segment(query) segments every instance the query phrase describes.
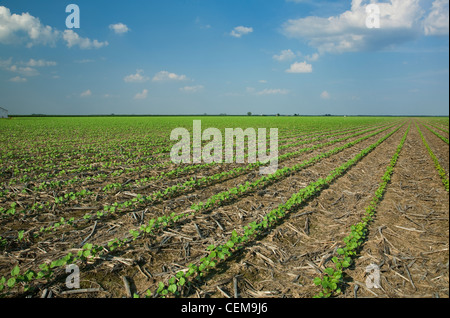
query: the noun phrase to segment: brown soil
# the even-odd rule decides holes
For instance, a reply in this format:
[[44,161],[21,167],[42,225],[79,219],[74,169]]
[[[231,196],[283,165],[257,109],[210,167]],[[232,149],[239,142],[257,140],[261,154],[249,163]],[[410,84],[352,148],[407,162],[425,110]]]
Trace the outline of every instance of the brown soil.
[[[232,297],[236,291],[243,297],[312,297],[320,290],[313,283],[314,277],[319,276],[342,244],[342,238],[349,234],[350,226],[359,222],[376,189],[407,127],[404,126],[317,196],[295,211],[278,226],[245,247],[240,253],[221,264],[205,278],[203,284],[198,284],[184,297]],[[371,224],[369,239],[363,247],[354,267],[346,272],[346,287],[340,297],[448,297],[448,217],[449,197],[412,121],[411,129],[384,198],[378,207],[375,222]],[[234,228],[240,233],[243,226],[260,218],[311,182],[323,177],[388,132],[384,132],[293,174],[282,180],[213,210],[198,214],[158,233],[156,237],[141,239],[109,255],[109,259],[99,260],[81,268],[81,288],[102,288],[104,292],[79,294],[60,297],[126,297],[123,276],[130,282],[132,290],[142,295],[147,289],[156,290],[159,281],[164,281],[206,255],[207,245],[225,243]],[[10,245],[0,258],[0,276],[6,274],[18,262],[31,268],[43,262],[56,259],[71,250],[76,252],[79,244],[92,233],[89,243],[102,244],[115,237],[128,237],[130,229],[135,229],[155,216],[188,210],[193,203],[202,201],[217,193],[259,177],[256,171],[222,181],[152,205],[138,205],[116,217],[97,222],[94,229],[94,221],[80,223],[77,229],[64,229],[42,237],[34,242],[29,232],[23,245]],[[101,184],[93,183],[97,195],[66,204],[63,209],[49,210],[34,218],[13,218],[1,221],[2,231],[16,231],[23,228],[38,230],[42,226],[56,221],[62,216],[83,216],[87,211],[72,210],[83,205],[101,210],[103,205],[128,200],[137,192],[146,195],[193,177],[200,177],[228,170],[237,165],[220,165],[207,169],[175,178],[157,181],[142,189],[135,188],[104,194],[97,191]],[[448,145],[421,126],[422,132],[448,174]],[[365,285],[365,268],[372,263],[381,265],[382,289],[369,290]],[[283,162],[279,167],[290,166],[348,142],[346,141],[303,154],[299,157]],[[51,287],[56,294],[65,288],[62,279],[39,288]],[[149,173],[136,173],[119,177],[118,182],[142,178]],[[42,200],[52,200],[48,193],[42,193]],[[23,203],[31,198],[24,194]],[[288,150],[301,149],[303,145]]]

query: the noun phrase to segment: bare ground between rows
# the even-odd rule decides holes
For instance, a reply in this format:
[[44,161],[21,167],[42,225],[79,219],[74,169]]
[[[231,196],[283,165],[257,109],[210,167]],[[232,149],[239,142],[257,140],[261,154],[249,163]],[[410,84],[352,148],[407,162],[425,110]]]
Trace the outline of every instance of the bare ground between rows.
[[[127,266],[120,262],[106,263],[85,274],[100,285],[106,284],[105,288],[112,295],[119,297],[124,295],[123,284],[120,283],[120,277],[124,275],[130,279],[138,292],[142,293],[147,289],[156,290],[157,282],[166,279],[175,272],[186,268],[189,263],[195,262],[205,255],[206,247],[211,244],[219,244],[224,242],[234,228],[241,229],[243,225],[258,219],[263,215],[285,201],[300,188],[305,186],[310,182],[326,176],[329,172],[351,158],[362,149],[378,140],[381,136],[375,136],[364,142],[342,152],[337,156],[326,159],[315,165],[291,176],[265,189],[265,193],[256,193],[249,195],[234,203],[214,210],[210,215],[203,215],[197,216],[179,228],[173,228],[162,233],[155,239],[139,240],[126,249],[120,257],[135,261],[136,266]],[[149,272],[153,277],[148,280],[146,276]]]
[[[43,181],[55,181],[66,180],[63,178],[59,178],[56,176],[60,171],[76,169],[85,165],[92,165],[93,169],[86,171],[84,171],[79,175],[84,176],[91,176],[102,173],[109,174],[120,169],[133,168],[148,164],[150,165],[163,163],[170,160],[169,153],[156,153],[139,159],[145,159],[138,163],[127,163],[126,161],[133,158],[118,156],[114,156],[114,167],[111,169],[105,169],[102,165],[102,163],[93,161],[88,163],[78,164],[73,164],[77,162],[77,156],[81,156],[84,160],[85,157],[91,157],[98,154],[99,152],[95,153],[81,154],[74,153],[75,157],[72,157],[68,154],[64,153],[54,164],[56,166],[60,164],[60,168],[51,171],[52,178],[46,177],[44,180],[38,175],[44,172],[51,172],[44,170],[35,170],[26,173],[31,181],[24,184],[16,184],[12,187],[8,186],[4,186],[5,189],[14,189],[16,188],[20,190],[30,187],[39,185]],[[308,139],[321,134],[319,131],[310,136],[306,135],[292,136],[282,139],[281,145],[282,145]],[[8,173],[3,173],[0,169],[0,184],[9,182]],[[38,159],[32,160],[26,159],[27,164],[40,166],[41,164]],[[167,172],[172,170],[177,165],[173,165],[168,167],[163,167],[163,170],[159,169],[158,173],[163,171]],[[127,175],[121,175],[124,183],[129,179]],[[155,174],[146,175],[144,172],[141,173],[147,177],[155,176]],[[66,162],[71,162],[70,166],[61,165]],[[8,161],[3,164],[7,166],[12,164]],[[22,165],[23,161],[22,159],[18,163]],[[124,163],[120,163],[121,159],[123,159]],[[10,172],[10,176],[12,179],[12,173]],[[131,176],[135,175],[132,171]],[[157,150],[158,146],[153,149]],[[107,153],[107,156],[112,154]],[[14,178],[18,179],[20,176]],[[92,184],[91,182],[87,184]]]
[[[449,175],[449,145],[432,133],[425,127],[422,125],[419,126],[427,142],[435,155],[438,159],[439,163],[446,172],[448,179]],[[433,164],[432,158],[428,155],[429,161]]]
[[[261,198],[259,193],[252,196],[257,198],[253,201],[255,202],[266,201],[269,208],[273,208],[276,204],[273,203],[273,195],[276,191],[277,185],[273,185],[271,189],[266,189],[266,193],[270,193],[268,198]],[[113,226],[122,225],[120,228],[123,235],[128,232],[129,228],[136,228],[135,220],[130,218],[123,220],[123,219],[115,221]],[[199,219],[198,224],[206,238],[207,234],[212,234],[213,231],[217,231],[217,225],[210,222],[212,224],[207,224],[203,225],[206,221],[203,219]],[[139,261],[140,256],[136,257],[136,255],[143,254],[143,255],[148,254],[152,254],[145,250],[141,250],[133,251],[132,249],[128,249],[124,255],[121,255],[121,257],[130,258],[131,254],[133,259]],[[106,233],[107,228],[101,229],[100,226],[96,233],[96,238],[93,237],[93,242],[103,241],[104,243],[106,236],[110,237],[110,234]],[[35,261],[45,259],[53,259],[59,254],[57,250],[47,251],[46,252],[51,255],[40,256],[38,255],[29,255],[29,257],[35,256]],[[115,262],[109,263],[106,266],[108,269],[114,272],[120,269],[125,265],[119,261],[119,262]],[[186,237],[191,238],[193,233],[196,235],[194,227],[192,221],[189,226],[183,228],[186,232]],[[204,249],[204,245],[209,242],[215,240],[209,239],[197,242],[200,244],[201,248],[197,251],[196,256],[192,259],[198,258],[199,253],[201,253]],[[215,193],[213,189],[207,189],[205,190],[201,190],[202,194],[204,194],[204,199]],[[317,176],[309,172],[304,172],[303,174],[308,177],[310,181],[315,180]],[[88,232],[82,234],[78,233],[71,239],[81,240],[80,236],[88,235]],[[222,220],[226,217],[220,215],[217,217],[219,222],[226,224],[227,221]],[[287,197],[280,196],[276,198],[279,204],[284,201]],[[369,144],[373,142],[376,138],[380,138],[377,136],[370,139],[370,140],[365,142],[365,144]],[[284,181],[291,187],[296,184],[291,181]],[[161,267],[160,269],[151,268],[152,271],[156,270],[156,272],[165,270]],[[182,205],[178,207],[180,212],[187,207]],[[57,239],[54,243],[58,242],[63,245],[66,243],[60,241],[62,239]],[[243,221],[247,222],[247,219],[239,219],[238,222],[242,224]],[[254,205],[254,209],[261,208],[261,205]],[[164,251],[168,251],[170,245],[166,245]],[[120,286],[120,277],[116,276],[116,282],[119,282]],[[244,202],[244,207],[248,208],[249,206],[247,202]],[[144,258],[143,261],[141,258],[141,261],[148,262],[148,258]],[[305,186],[304,182],[300,182],[300,186]],[[165,263],[164,258],[163,256],[161,259],[163,263]],[[71,240],[69,235],[65,240]],[[359,147],[358,149],[363,147],[363,145],[358,145]],[[109,277],[108,280],[111,276],[106,274],[105,277]],[[336,159],[328,159],[332,162]],[[252,200],[251,198],[248,198],[248,202]],[[233,222],[230,227],[232,230]],[[196,248],[192,248],[193,252]],[[231,181],[236,182],[236,179]],[[219,188],[222,185],[218,185]],[[53,244],[47,244],[50,246]],[[139,246],[140,249],[143,246]],[[100,272],[99,275],[103,275]],[[292,193],[292,189],[291,192],[288,196]],[[15,258],[11,258],[10,261],[13,259]],[[112,237],[117,237],[116,235]],[[299,180],[296,181],[299,182]],[[176,244],[179,245],[179,243]],[[143,263],[139,262],[137,263]],[[97,276],[97,274],[94,275]]]
[[[158,189],[156,182],[149,185],[131,187],[128,189],[123,189],[106,193],[102,189],[106,186],[114,183],[125,184],[130,184],[143,178],[156,177],[162,173],[166,173],[180,167],[180,165],[172,164],[155,169],[150,169],[143,171],[126,173],[116,177],[109,177],[105,180],[96,181],[96,180],[84,181],[57,189],[50,189],[47,191],[37,192],[28,190],[40,184],[40,182],[35,181],[31,181],[24,184],[20,184],[4,188],[11,190],[15,196],[20,196],[19,204],[26,206],[31,202],[39,202],[40,197],[50,200],[57,196],[62,196],[66,193],[75,192],[85,189],[94,192],[95,201],[98,201],[98,196],[105,197],[122,192],[127,190],[142,193],[144,189],[147,192],[152,190]],[[134,165],[117,166],[112,169],[106,169],[102,167],[100,163],[94,163],[93,165],[96,170],[96,174],[103,174],[110,175],[120,169],[133,168]],[[213,174],[217,172],[217,166],[202,168],[202,174],[206,175],[210,175],[210,170]],[[75,175],[82,178],[91,177],[95,175],[92,171],[84,171]],[[0,204],[4,204],[11,203],[16,201],[10,195],[0,199]],[[288,152],[300,147],[294,146],[282,150],[280,154]],[[167,156],[165,159],[155,161],[151,164],[167,163],[169,159]],[[293,141],[307,140],[311,137],[292,137]],[[195,176],[195,170],[187,174],[183,173],[182,175],[189,177]],[[70,179],[64,178],[57,178],[52,181],[65,181]],[[167,178],[159,184],[166,185]],[[325,137],[321,142],[330,139]],[[25,194],[21,193],[22,190],[27,190]],[[228,167],[235,167],[235,165],[228,165]],[[76,164],[73,168],[79,168]],[[50,178],[45,181],[51,181]],[[87,202],[86,198],[84,201]]]
[[[89,212],[95,212],[95,210],[103,210],[103,206],[113,202],[105,202],[103,196],[96,195],[94,200],[95,204],[92,202],[72,202],[71,206],[65,204],[64,211],[71,211],[69,216],[65,213],[61,213],[58,208],[53,207],[50,211],[45,211],[37,218],[11,218],[9,223],[7,222],[2,225],[2,232],[7,231],[11,231],[11,235],[16,236],[16,231],[20,229],[26,229],[25,238],[30,239],[29,244],[23,243],[10,245],[10,250],[5,253],[7,256],[0,258],[0,264],[4,271],[8,271],[18,261],[30,260],[34,263],[42,262],[42,258],[39,254],[45,253],[45,261],[57,258],[53,253],[60,253],[70,248],[78,248],[81,246],[72,242],[82,242],[87,237],[91,231],[91,226],[89,225],[73,230],[64,230],[48,235],[35,244],[31,244],[33,231],[37,232],[41,226],[47,226],[51,223],[58,222],[61,216],[81,218],[86,212],[86,210],[77,210],[78,205],[87,205],[93,207]],[[138,226],[133,219],[130,214],[125,214],[125,220],[122,220],[122,216],[106,222],[101,222],[98,227],[95,225],[95,234],[104,238],[109,233],[113,238],[115,233],[114,229],[125,225],[129,229]],[[224,182],[220,182],[216,187],[221,191],[235,185],[257,177],[256,173],[252,172]],[[237,165],[217,165],[206,171],[201,172],[219,173]],[[170,200],[167,202],[176,202],[182,205],[191,198],[197,199],[196,190],[193,190],[194,194],[190,194],[179,199]],[[164,180],[159,183],[161,188],[180,182],[180,178],[173,180]],[[173,204],[157,203],[154,209],[162,206],[161,213],[165,214],[166,209],[173,208]],[[211,191],[198,190],[204,195],[200,199],[205,199],[215,192],[215,188]],[[51,248],[55,244],[64,249],[61,251]],[[122,195],[121,200],[128,200],[132,197]],[[53,257],[49,255],[48,248],[52,249]],[[328,139],[325,139],[312,144],[324,142]],[[301,149],[303,146],[297,146],[294,150]],[[114,200],[118,200],[117,195],[112,197]],[[194,201],[188,201],[189,207]],[[47,193],[43,193],[46,197],[50,197]],[[181,180],[188,180],[187,176]],[[13,252],[8,256],[7,252]],[[310,157],[310,153],[305,157]],[[151,217],[155,217],[154,213]]]
[[[432,129],[436,131],[443,136],[447,138],[449,138],[449,131],[448,133],[449,128],[448,126],[446,127],[442,127],[444,126],[431,122],[426,122],[427,125]],[[430,126],[433,125],[435,126]]]
[[[214,174],[229,170],[230,168],[238,166],[235,164],[228,165],[216,165],[209,169],[197,171],[203,175],[194,175],[194,173],[176,179],[162,180],[154,183],[156,184],[135,193],[128,191],[118,192],[114,195],[97,194],[89,203],[86,199],[81,202],[75,201],[55,209],[54,204],[50,211],[43,211],[39,217],[31,218],[12,218],[2,221],[2,232],[7,234],[8,228],[14,236],[16,229],[26,229],[29,239],[32,235],[32,228],[36,231],[43,226],[47,226],[51,223],[58,222],[61,217],[69,218],[74,217],[77,219],[82,218],[84,214],[103,210],[103,206],[108,205],[112,205],[112,201],[121,202],[132,199],[134,195],[138,193],[146,195],[154,191],[163,189],[188,180],[193,176],[199,178],[205,175]],[[153,217],[165,214],[170,210],[174,210],[181,205],[186,209],[193,203],[206,199],[211,195],[259,177],[258,171],[254,170],[240,176],[229,178],[207,187],[202,187],[202,189],[193,189],[189,194],[169,199],[163,202],[157,202],[151,207],[151,211],[147,211],[148,204],[141,204],[130,211],[150,212],[145,217]],[[319,153],[333,148],[345,142],[341,142],[334,145],[318,149],[312,152],[308,152],[303,155],[305,160]],[[114,220],[114,225],[121,222],[120,218],[124,215],[132,221],[135,216],[129,213],[118,213],[119,216],[105,221],[101,221],[101,223],[110,223]],[[296,159],[292,159],[279,163],[280,167],[293,165]],[[86,227],[93,225],[85,222],[85,225],[78,227],[77,232],[79,236]],[[92,209],[86,210],[78,206],[88,205]],[[324,140],[311,144],[312,145],[327,142]],[[290,150],[297,150],[303,148],[300,146]],[[54,233],[50,236],[60,235]],[[141,212],[137,214],[141,217]],[[67,231],[62,231],[68,235]],[[75,236],[73,240],[78,240]]]
[[[0,261],[4,270],[10,270],[18,260],[22,262],[28,260],[36,264],[55,259],[60,255],[66,253],[69,248],[80,248],[80,244],[72,244],[75,242],[85,241],[91,231],[90,225],[83,228],[79,228],[75,230],[65,230],[50,234],[35,244],[17,244],[13,246],[11,251],[5,252],[5,255]],[[151,208],[156,209],[160,206],[162,214],[167,214],[166,209],[175,209],[176,207],[181,211],[189,207],[194,202],[188,200],[191,198],[202,199],[208,198],[212,194],[244,182],[257,176],[254,172],[213,186],[206,189],[199,190],[201,194],[200,198],[195,193],[186,195],[178,199],[165,201],[161,204],[157,204]],[[118,219],[98,223],[94,226],[95,234],[92,238],[93,241],[97,238],[96,243],[100,240],[103,242],[117,236],[116,228],[127,228],[120,235],[126,235],[130,228],[136,228],[138,225],[130,214],[126,214]],[[33,227],[36,232],[46,222],[35,222],[31,225],[25,226],[26,219],[14,219],[14,226],[21,228],[27,228],[26,237],[31,239]],[[56,222],[61,215],[48,213]],[[313,156],[316,152],[309,152],[303,159]],[[81,217],[85,212],[79,211],[76,216]],[[294,159],[286,162],[287,165],[293,164]],[[330,146],[324,149],[332,148]],[[317,153],[322,150],[316,150]],[[218,168],[224,168],[218,165]],[[58,248],[54,248],[55,244]]]
[[[126,185],[145,178],[157,177],[163,173],[169,172],[182,166],[175,164],[170,164],[166,167],[161,167],[157,169],[150,169],[143,171],[133,172],[122,174],[116,177],[111,177],[112,173],[116,172],[118,168],[126,169],[123,167],[116,167],[112,169],[108,169],[102,168],[100,162],[93,165],[98,169],[97,174],[103,174],[110,175],[106,180],[85,180],[79,183],[64,186],[58,189],[53,189],[37,192],[28,190],[39,185],[39,183],[31,182],[10,187],[14,195],[19,197],[20,200],[8,199],[12,194],[8,196],[0,198],[0,203],[4,204],[8,203],[17,202],[22,206],[27,206],[28,201],[35,202],[39,202],[42,196],[46,200],[50,200],[57,196],[62,196],[67,193],[80,191],[84,189],[95,192],[93,196],[98,200],[98,196],[105,197],[118,194],[127,190],[142,193],[159,189],[158,184],[162,187],[167,186],[168,183],[173,183],[174,179],[177,183],[184,177],[187,179],[196,175],[196,171],[191,171],[187,173],[181,173],[181,178],[173,178],[165,179],[161,181],[149,182],[144,186],[138,185],[132,187],[114,191],[106,192],[102,190],[105,186],[116,183]],[[215,173],[219,170],[223,169],[223,165],[213,165],[213,166],[202,168],[201,173],[207,176]],[[305,146],[304,144],[299,146],[294,146],[281,150],[280,155]],[[91,172],[82,172],[75,176],[88,177],[95,175]],[[226,168],[235,167],[238,165],[228,164]],[[66,181],[69,179],[60,178],[55,181]],[[159,163],[169,162],[169,157],[164,160]],[[332,138],[323,138],[322,142]],[[314,145],[320,141],[309,143]],[[20,193],[25,189],[28,193]],[[299,141],[303,138],[295,138]],[[166,181],[171,179],[173,181]],[[75,204],[81,202],[74,202]]]
[[[355,270],[348,273],[353,280],[345,296],[354,297],[354,291],[356,285],[360,286],[357,293],[357,297],[393,297],[414,298],[449,297],[449,194],[445,189],[424,145],[416,129],[412,129],[410,135],[405,144],[384,198],[377,209],[375,222],[370,226],[370,232],[368,240],[361,252],[361,257],[357,260]],[[370,289],[364,288],[366,277],[365,269],[371,263],[380,265],[381,275],[381,289]]]
[[[350,226],[360,221],[373,195],[406,127],[385,141],[326,189],[313,199],[308,202],[299,210],[294,212],[278,227],[246,249],[244,253],[227,264],[212,279],[208,281],[194,297],[234,297],[236,292],[240,297],[251,298],[277,297],[298,298],[311,298],[320,291],[313,281],[315,277],[320,277],[322,272],[327,266],[333,256],[337,256],[336,251],[342,244],[342,238],[348,235],[350,231]],[[237,288],[234,286],[237,279]]]

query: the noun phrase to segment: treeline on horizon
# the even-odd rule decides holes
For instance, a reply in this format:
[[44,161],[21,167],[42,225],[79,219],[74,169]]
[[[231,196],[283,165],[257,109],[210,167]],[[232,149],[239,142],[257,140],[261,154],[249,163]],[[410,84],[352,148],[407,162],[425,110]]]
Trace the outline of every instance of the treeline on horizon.
[[225,114],[199,114],[181,115],[183,114],[175,115],[163,115],[165,114],[158,115],[152,114],[154,115],[119,114],[111,114],[107,115],[103,114],[85,115],[55,115],[41,114],[21,115],[17,115],[11,114],[8,118],[43,117],[64,117],[68,118],[73,117],[450,117],[447,115],[335,115],[331,114],[317,115],[309,115],[295,114],[291,115],[279,114],[262,114],[258,115],[254,114],[249,115]]

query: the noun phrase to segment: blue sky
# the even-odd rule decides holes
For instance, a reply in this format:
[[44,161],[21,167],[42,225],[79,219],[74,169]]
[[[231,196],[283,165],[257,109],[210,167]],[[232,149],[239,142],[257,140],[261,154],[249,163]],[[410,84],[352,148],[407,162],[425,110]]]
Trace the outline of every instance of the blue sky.
[[[247,114],[292,114],[319,115],[327,113],[343,115],[449,115],[449,0],[404,0],[372,1],[379,8],[380,28],[368,28],[366,8],[370,1],[254,0],[192,0],[134,1],[74,0],[70,2],[53,0],[37,1],[0,1],[0,105],[12,114],[173,114]],[[80,10],[80,28],[68,29],[66,25],[66,5],[77,4]]]

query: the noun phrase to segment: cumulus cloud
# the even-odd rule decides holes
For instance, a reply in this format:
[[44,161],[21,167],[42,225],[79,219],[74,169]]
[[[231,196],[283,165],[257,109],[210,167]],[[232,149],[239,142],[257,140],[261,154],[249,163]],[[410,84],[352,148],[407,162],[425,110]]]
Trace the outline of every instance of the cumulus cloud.
[[10,9],[0,5],[0,44],[19,44],[26,43],[27,48],[38,44],[54,46],[58,39],[60,32],[47,25],[42,24],[38,18],[32,16],[28,13],[23,13],[20,15],[11,13]]
[[312,53],[314,54],[305,56],[305,59],[311,62],[317,61],[319,58],[320,57],[318,53]]
[[285,95],[289,93],[289,90],[285,89],[264,89],[264,90],[256,92],[256,95],[260,95],[258,96],[265,95]]
[[47,61],[42,59],[38,60],[31,59],[27,62],[22,63],[30,67],[43,67],[56,66],[57,64],[56,62],[52,61]]
[[180,88],[180,91],[188,93],[193,93],[198,92],[204,89],[204,86],[202,85],[198,85],[194,86],[187,86]]
[[178,75],[174,73],[171,73],[167,71],[163,71],[159,72],[154,76],[152,80],[155,82],[168,81],[183,81],[187,80],[187,77],[184,75]]
[[273,59],[280,62],[289,61],[290,61],[296,58],[296,55],[292,50],[288,49],[289,50],[283,50],[279,55],[275,55],[274,54]]
[[125,24],[121,23],[116,23],[118,24],[112,24],[108,27],[112,30],[117,34],[124,34],[130,31],[130,30]]
[[24,66],[12,65],[6,69],[12,72],[17,73],[23,76],[32,77],[30,76],[35,76],[39,75],[39,72],[34,68],[28,66]]
[[66,30],[62,32],[42,23],[39,18],[33,16],[28,13],[16,14],[12,14],[9,8],[0,5],[0,44],[13,45],[24,44],[29,48],[38,45],[50,46],[52,47],[56,46],[57,42],[61,40],[65,41],[69,48],[76,46],[78,46],[82,49],[97,49],[108,45],[108,42],[100,42],[97,40],[91,40],[88,38],[82,38],[72,30]]
[[263,90],[257,91],[255,88],[251,87],[247,87],[246,90],[247,93],[250,94],[258,96],[269,95],[285,95],[289,93],[289,90],[285,89],[280,89],[268,88]]
[[433,2],[431,11],[425,19],[424,22],[424,30],[426,35],[449,35],[449,0],[437,0]]
[[239,27],[235,27],[231,32],[230,35],[237,38],[241,38],[244,35],[249,34],[253,32],[253,28],[251,27],[237,26]]
[[312,66],[312,65],[305,62],[296,62],[292,64],[288,70],[285,71],[288,73],[310,73],[313,71]]
[[368,0],[352,0],[351,9],[337,16],[326,17],[310,16],[304,18],[288,20],[282,27],[282,31],[287,37],[296,38],[307,41],[309,45],[318,49],[320,53],[336,53],[379,50],[415,39],[422,35],[441,34],[448,34],[448,0],[435,0],[431,11],[425,20],[426,12],[420,5],[420,0],[391,0],[377,4],[380,9],[380,28],[368,28],[366,24],[368,17],[366,6],[372,2]]
[[66,42],[68,48],[72,47],[77,46],[81,49],[98,49],[109,45],[108,41],[102,42],[97,41],[99,40],[94,40],[92,41],[91,39],[87,38],[80,37],[77,33],[72,30],[65,30],[63,34],[63,38]]
[[20,83],[27,82],[27,79],[19,76],[17,76],[15,77],[10,79],[9,81],[11,82]]
[[144,89],[141,93],[137,93],[134,98],[136,100],[142,100],[147,98],[148,94],[148,90],[146,89]]
[[81,97],[88,97],[92,96],[92,93],[90,89],[89,89],[85,91],[80,94]]
[[149,80],[149,78],[145,76],[143,76],[143,70],[137,70],[136,74],[132,74],[125,77],[124,80],[125,82],[132,83],[140,83],[145,82]]
[[13,62],[12,57],[7,60],[0,60],[0,69],[19,74],[21,76],[17,76],[11,79],[11,81],[16,82],[25,82],[21,79],[24,77],[30,77],[39,75],[39,71],[35,68],[44,67],[55,66],[58,64],[53,61],[48,61],[41,59],[39,60],[31,59],[28,61]]

